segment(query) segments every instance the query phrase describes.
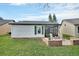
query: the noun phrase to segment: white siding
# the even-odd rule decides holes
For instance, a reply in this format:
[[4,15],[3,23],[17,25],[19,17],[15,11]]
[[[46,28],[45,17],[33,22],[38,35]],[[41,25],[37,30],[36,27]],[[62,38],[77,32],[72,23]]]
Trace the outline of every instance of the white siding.
[[[36,34],[35,36],[35,31],[34,33],[35,29],[34,27],[35,25],[12,25],[11,28],[11,37],[16,38],[25,38],[38,37],[44,37],[44,34]],[[37,26],[41,26],[42,29],[42,26],[40,25],[36,25]],[[45,28],[43,28],[43,32],[44,30],[45,31]],[[44,27],[44,26],[43,25],[43,27]],[[45,32],[44,32],[44,33],[45,33]]]

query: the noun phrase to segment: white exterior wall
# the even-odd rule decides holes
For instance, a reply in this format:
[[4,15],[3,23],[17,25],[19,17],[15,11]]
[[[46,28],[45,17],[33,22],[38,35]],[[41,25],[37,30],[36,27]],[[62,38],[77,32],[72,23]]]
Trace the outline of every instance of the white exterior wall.
[[[15,25],[11,25],[11,37],[14,38],[25,38],[38,37],[44,37],[45,36],[44,32],[45,34],[45,27],[43,25],[43,35],[42,33],[40,34],[35,34],[34,30],[35,32],[35,28],[34,27],[35,25]],[[37,25],[35,26],[41,26],[42,29],[42,25]]]

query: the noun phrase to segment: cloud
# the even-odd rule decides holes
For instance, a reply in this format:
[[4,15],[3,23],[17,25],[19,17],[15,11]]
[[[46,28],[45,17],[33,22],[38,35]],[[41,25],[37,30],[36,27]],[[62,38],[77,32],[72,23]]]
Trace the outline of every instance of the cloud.
[[[73,18],[79,18],[79,9],[76,7],[79,7],[79,4],[75,4],[69,3],[71,4],[52,4],[52,7],[54,7],[49,10],[41,12],[41,14],[42,14],[46,15],[44,14],[49,15],[50,12],[53,16],[53,13],[55,13],[57,17],[59,23],[62,23],[60,22],[64,19]],[[77,9],[76,10],[76,8],[77,8]]]
[[41,3],[79,3],[78,0],[70,0],[72,1],[66,0],[0,0],[0,2],[5,3],[5,2],[9,3],[14,2],[23,2],[26,3],[24,2],[32,3],[36,3],[34,2]]
[[21,15],[21,17],[17,18],[21,21],[23,20],[30,21],[48,21],[48,15],[39,15],[27,14],[23,14],[25,15]]
[[[60,16],[64,18],[70,18],[79,17],[79,11],[75,11],[71,10],[72,11],[64,11],[61,13],[57,13],[57,16],[60,17]],[[75,17],[72,17],[73,16]]]
[[[54,4],[54,8],[56,8],[56,10],[51,9],[51,10],[48,10],[48,11],[42,11],[40,12],[40,15],[25,14],[25,15],[24,14],[22,18],[23,20],[43,20],[45,21],[48,20],[48,16],[50,12],[53,15],[53,13],[55,13],[57,17],[57,19],[60,24],[63,19],[68,19],[68,18],[78,18],[79,17],[79,10],[75,9],[77,7],[79,6],[79,4]],[[58,5],[60,5],[60,7]],[[59,8],[61,8],[59,9]],[[60,10],[61,9],[61,10]]]
[[[60,24],[62,20],[65,19],[75,18],[79,18],[79,11],[75,10],[72,10],[70,11],[67,10],[62,12],[57,12],[55,13],[58,21]],[[44,13],[40,15],[35,15],[29,14],[25,14],[18,18],[20,20],[33,21],[48,21],[48,18],[49,12],[45,13]],[[54,14],[52,13],[51,13],[52,15]]]
[[[39,15],[36,14],[35,16],[33,12],[33,14],[26,14],[20,15],[22,16],[17,19],[21,20],[34,21],[34,20],[37,21],[39,20],[40,21],[44,20],[42,21],[44,21],[48,20],[48,16],[50,12],[51,14],[55,13],[56,14],[58,22],[59,22],[60,24],[63,19],[72,18],[78,18],[79,16],[79,8],[78,10],[79,4],[77,3],[72,4],[74,3],[51,3],[53,4],[49,4],[51,8],[49,10],[45,10],[38,12],[41,14]],[[23,5],[27,5],[24,3],[14,3],[10,5],[16,5],[18,6]],[[33,5],[32,3],[31,6]],[[29,5],[30,5],[30,4],[29,3]],[[42,4],[41,3],[41,5],[42,5]]]
[[78,6],[79,8],[79,3],[69,3],[71,4],[66,4],[65,7],[66,9],[70,10],[74,9],[73,10],[77,8]]
[[25,5],[27,4],[25,3],[10,3],[10,5],[18,6]]
[[60,13],[57,13],[56,15],[59,20],[58,20],[60,24],[62,20],[65,19],[78,18],[79,18],[79,11],[72,10],[70,11],[64,11]]
[[69,10],[75,10],[79,8],[79,3],[54,3],[50,4],[51,3],[47,4],[51,7],[47,9],[50,11],[56,11]]

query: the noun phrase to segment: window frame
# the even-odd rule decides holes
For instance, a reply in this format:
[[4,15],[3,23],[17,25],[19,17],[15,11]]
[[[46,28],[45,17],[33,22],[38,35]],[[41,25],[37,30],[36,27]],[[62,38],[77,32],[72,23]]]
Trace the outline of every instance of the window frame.
[[79,32],[79,25],[78,28],[77,27],[78,30],[78,34]]
[[36,36],[37,32],[37,26],[35,24],[34,29],[34,33]]

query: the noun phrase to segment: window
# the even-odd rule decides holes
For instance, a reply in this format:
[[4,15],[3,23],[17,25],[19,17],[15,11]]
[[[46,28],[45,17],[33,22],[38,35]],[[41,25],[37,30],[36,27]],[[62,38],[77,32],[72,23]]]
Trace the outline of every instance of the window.
[[79,32],[79,26],[78,28],[78,34]]
[[43,33],[43,25],[42,27],[42,35]]
[[36,25],[35,27],[35,32],[34,30],[36,36]]
[[41,32],[41,28],[39,26],[38,30],[38,34],[42,33]]
[[44,29],[40,26],[34,26],[34,32],[35,36],[37,34],[43,34],[42,30]]

